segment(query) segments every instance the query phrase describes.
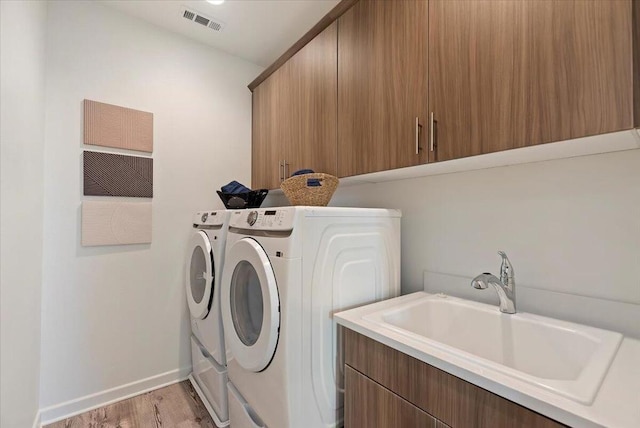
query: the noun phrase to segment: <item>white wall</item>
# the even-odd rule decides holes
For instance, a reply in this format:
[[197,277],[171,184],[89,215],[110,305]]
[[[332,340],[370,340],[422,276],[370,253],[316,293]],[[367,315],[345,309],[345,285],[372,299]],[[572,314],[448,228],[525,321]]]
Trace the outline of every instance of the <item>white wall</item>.
[[[419,178],[378,184],[370,184],[338,188],[331,205],[399,208],[403,210],[402,233],[402,282],[403,294],[423,289],[423,276],[427,291],[440,291],[459,296],[498,303],[493,290],[480,291],[470,288],[470,279],[483,272],[499,273],[500,260],[495,251],[505,250],[513,263],[516,276],[519,309],[620,331],[640,338],[640,149],[622,152],[596,155]],[[282,198],[270,198],[269,204],[281,204]]]
[[[81,1],[52,2],[49,7],[47,58],[48,63],[45,165],[44,276],[43,286],[41,406],[47,407],[164,373],[170,377],[190,367],[188,315],[183,287],[184,263],[192,216],[197,210],[223,208],[214,190],[233,179],[250,182],[251,97],[246,85],[262,70],[257,66],[168,32],[109,8]],[[83,248],[80,244],[80,209],[82,199],[81,160],[82,146],[82,102],[84,98],[154,112],[154,154],[153,244],[145,245]]]
[[46,4],[42,2],[4,2],[0,3],[1,30],[0,39],[1,146],[0,259],[0,327],[1,331],[0,352],[0,425],[4,428],[20,428],[32,426],[39,407],[40,340],[40,311],[42,267],[43,160],[45,99],[45,40]]

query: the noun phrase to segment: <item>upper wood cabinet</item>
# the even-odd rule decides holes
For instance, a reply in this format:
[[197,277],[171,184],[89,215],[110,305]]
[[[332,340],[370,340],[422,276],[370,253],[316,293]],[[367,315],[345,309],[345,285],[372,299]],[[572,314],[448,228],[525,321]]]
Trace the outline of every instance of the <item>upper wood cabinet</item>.
[[282,98],[284,94],[281,90],[285,85],[279,69],[253,90],[252,102],[252,188],[256,189],[260,188],[273,189],[279,187],[282,178],[283,142],[282,135],[287,126],[281,122],[286,115],[285,109],[287,104]]
[[640,126],[640,0],[358,0],[343,0],[279,60],[253,82],[253,187],[277,188],[283,177],[306,167],[344,177],[386,170],[617,131]]
[[428,2],[421,0],[391,1],[361,0],[338,19],[338,175],[342,177],[420,164],[427,161],[426,143],[428,64]]
[[630,0],[498,1],[467,1],[429,0],[429,110],[435,117],[436,160],[440,161],[520,147],[633,128],[632,21],[632,5]]
[[335,175],[337,168],[337,147],[336,132],[337,110],[337,23],[334,22],[289,60],[283,67],[288,78],[290,110],[287,122],[290,134],[286,140],[286,150],[287,176],[300,169],[309,169]]
[[336,158],[337,144],[336,138],[337,96],[337,23],[334,22],[293,56],[253,90],[252,146],[252,187],[273,189],[279,187],[281,181],[297,170],[309,168],[319,172],[336,174],[337,162]]

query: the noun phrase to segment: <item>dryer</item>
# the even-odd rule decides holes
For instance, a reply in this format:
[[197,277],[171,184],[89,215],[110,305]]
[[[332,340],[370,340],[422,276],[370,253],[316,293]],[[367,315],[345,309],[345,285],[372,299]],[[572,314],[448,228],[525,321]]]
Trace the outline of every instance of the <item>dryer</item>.
[[185,285],[191,324],[191,343],[193,371],[190,379],[219,428],[228,425],[227,362],[220,308],[220,287],[224,258],[224,254],[230,211],[224,210],[197,212],[193,219],[193,232],[190,239],[187,257]]
[[222,281],[222,312],[226,343],[230,351],[228,360],[230,421],[234,428],[255,427],[336,427],[342,424],[342,400],[343,379],[339,331],[331,316],[334,312],[397,296],[400,291],[400,212],[396,210],[322,207],[286,207],[232,212],[226,246],[226,258]]

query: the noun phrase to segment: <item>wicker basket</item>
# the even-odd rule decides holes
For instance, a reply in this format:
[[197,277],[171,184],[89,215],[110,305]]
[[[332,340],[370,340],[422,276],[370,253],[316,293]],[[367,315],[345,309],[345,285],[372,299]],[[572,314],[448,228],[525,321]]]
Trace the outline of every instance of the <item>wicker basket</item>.
[[[292,205],[313,206],[327,206],[338,185],[339,181],[337,177],[328,174],[320,173],[311,173],[294,176],[285,180],[281,183],[281,187],[285,195]],[[308,179],[318,179],[320,186],[308,186]]]

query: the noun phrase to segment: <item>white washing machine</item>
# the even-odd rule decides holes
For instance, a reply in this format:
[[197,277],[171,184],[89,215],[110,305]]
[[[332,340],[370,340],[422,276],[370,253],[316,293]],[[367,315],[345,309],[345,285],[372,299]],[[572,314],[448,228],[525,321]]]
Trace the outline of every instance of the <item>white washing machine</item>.
[[337,327],[332,318],[334,312],[397,296],[400,291],[400,212],[396,210],[322,207],[286,207],[233,212],[230,219],[222,284],[222,311],[226,343],[229,350],[229,408],[232,427],[308,428],[341,426],[343,417],[343,367]]
[[193,222],[194,231],[190,239],[186,267],[186,293],[191,319],[191,342],[193,370],[190,380],[219,428],[229,425],[228,408],[226,354],[220,307],[220,287],[224,258],[225,244],[231,211],[220,210],[215,211],[198,212],[194,217]]

